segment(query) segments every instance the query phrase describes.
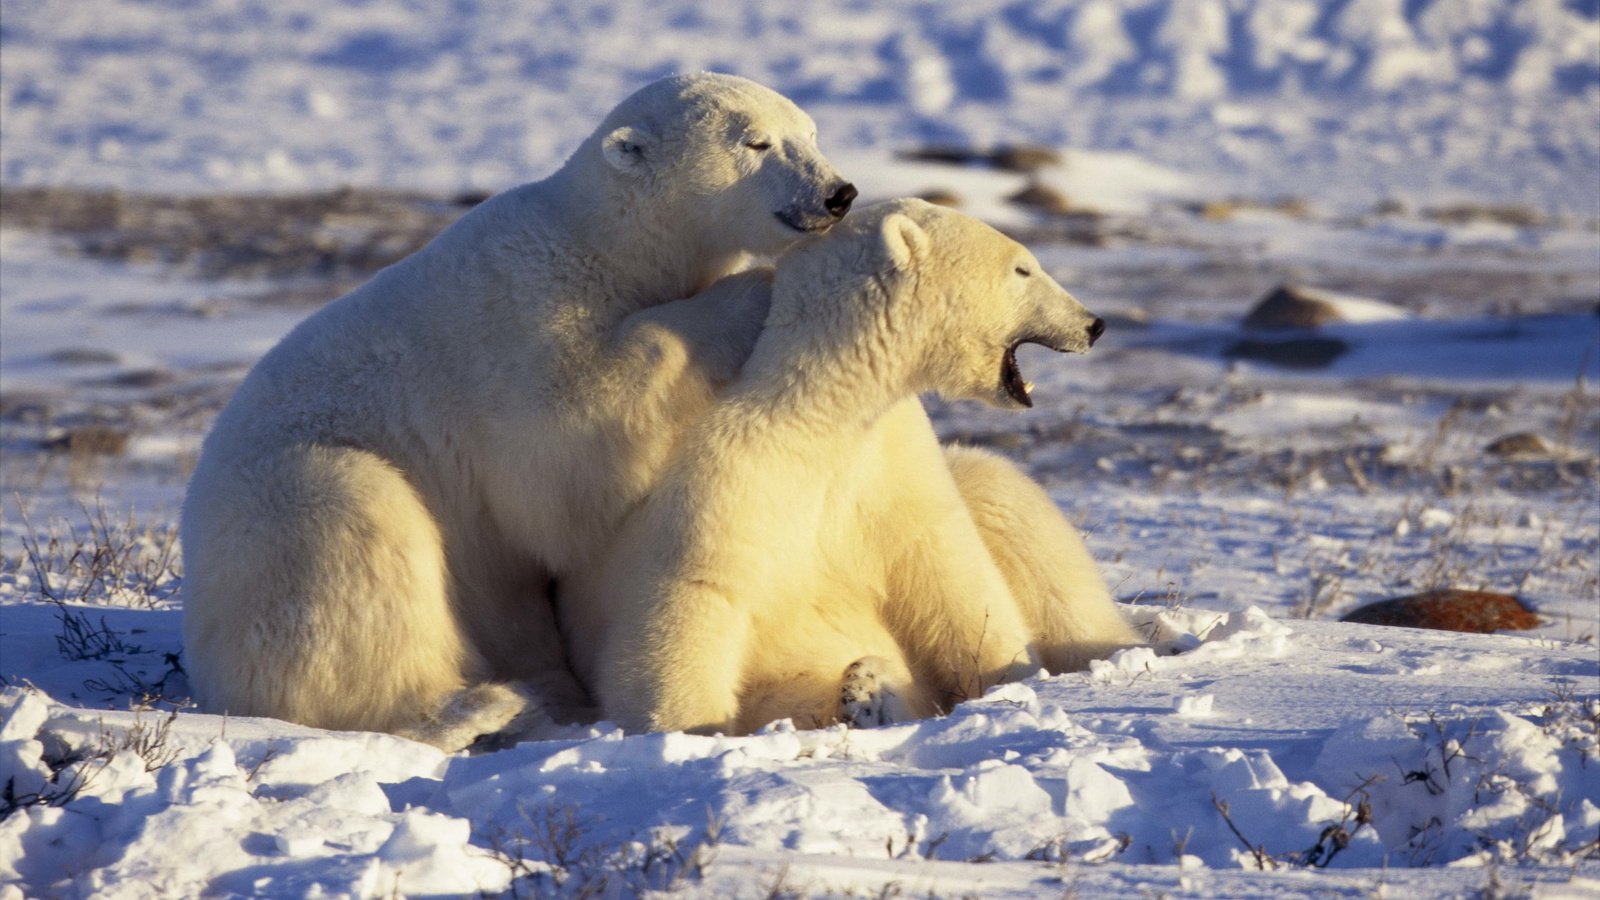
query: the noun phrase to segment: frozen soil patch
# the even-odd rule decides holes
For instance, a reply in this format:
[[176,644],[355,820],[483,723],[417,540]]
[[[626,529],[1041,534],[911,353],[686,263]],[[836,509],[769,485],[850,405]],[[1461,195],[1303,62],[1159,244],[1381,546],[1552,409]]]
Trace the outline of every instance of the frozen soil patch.
[[178,266],[206,278],[244,278],[306,276],[337,279],[365,276],[418,249],[478,198],[448,200],[398,192],[348,189],[295,195],[163,195],[63,188],[7,187],[0,191],[0,226],[50,233],[65,239],[62,246],[89,257],[127,262],[159,262]]

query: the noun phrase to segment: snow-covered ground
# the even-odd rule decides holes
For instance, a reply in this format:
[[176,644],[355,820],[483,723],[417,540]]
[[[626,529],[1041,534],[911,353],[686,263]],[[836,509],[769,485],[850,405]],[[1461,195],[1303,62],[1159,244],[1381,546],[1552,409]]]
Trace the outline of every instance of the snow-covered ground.
[[[653,889],[708,896],[1600,896],[1600,231],[1600,8],[1588,2],[1217,0],[949,3],[600,2],[539,9],[513,3],[140,2],[0,3],[0,678],[0,897],[630,895]],[[1118,596],[1153,641],[1080,673],[1005,686],[936,720],[879,729],[796,731],[781,725],[745,739],[640,734],[573,727],[498,753],[451,757],[400,739],[206,715],[184,708],[176,521],[186,475],[207,425],[252,361],[311,308],[457,211],[445,195],[535,177],[557,163],[611,103],[651,76],[701,66],[748,74],[791,94],[818,117],[824,146],[869,199],[938,190],[1027,240],[1050,271],[1112,325],[1087,357],[1022,354],[1038,407],[1022,415],[929,399],[941,433],[1008,453],[1044,484],[1085,531]],[[1542,620],[1528,632],[1468,635],[1345,624],[1336,619],[1367,602],[1439,586],[1518,594]],[[20,192],[20,186],[106,186],[194,195],[347,185],[440,195],[267,206],[268,238],[224,197],[205,209]],[[1292,368],[1260,358],[1286,337],[1240,327],[1255,300],[1286,280],[1329,291],[1347,319],[1310,334],[1329,360]],[[899,158],[903,150],[1024,142],[1062,149],[1066,161],[1030,176],[1066,196],[1077,217],[1040,214],[1007,201],[1030,175]],[[1525,432],[1539,441],[1507,455],[1486,447]]]

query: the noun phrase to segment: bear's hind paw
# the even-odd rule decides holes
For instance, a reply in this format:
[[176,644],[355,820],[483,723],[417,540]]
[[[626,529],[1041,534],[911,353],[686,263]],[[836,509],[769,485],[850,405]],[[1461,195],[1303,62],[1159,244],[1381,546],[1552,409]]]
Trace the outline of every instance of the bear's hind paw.
[[890,711],[895,695],[884,682],[881,672],[887,665],[880,657],[869,656],[858,660],[847,667],[842,678],[838,719],[851,727],[872,727],[894,723],[895,718]]

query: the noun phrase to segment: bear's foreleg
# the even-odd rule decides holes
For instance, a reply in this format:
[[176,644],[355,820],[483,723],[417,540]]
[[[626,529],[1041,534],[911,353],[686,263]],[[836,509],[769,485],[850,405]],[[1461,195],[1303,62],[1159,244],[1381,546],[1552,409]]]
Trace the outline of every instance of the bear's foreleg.
[[979,696],[995,684],[1019,680],[1036,672],[1040,665],[1028,625],[965,510],[958,504],[943,521],[928,523],[906,557],[889,567],[891,582],[883,618],[920,674],[936,681],[948,705]]
[[749,612],[722,589],[699,581],[675,584],[623,634],[617,635],[616,649],[605,652],[599,692],[605,715],[631,731],[686,731],[698,733],[735,733],[738,725],[739,703],[752,624]]

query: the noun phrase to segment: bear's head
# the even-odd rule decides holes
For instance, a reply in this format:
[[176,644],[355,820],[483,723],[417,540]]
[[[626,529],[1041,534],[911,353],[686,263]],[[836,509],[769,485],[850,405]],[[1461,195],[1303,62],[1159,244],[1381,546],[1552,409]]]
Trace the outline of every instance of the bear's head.
[[[1015,351],[1026,342],[1065,352],[1086,352],[1104,331],[1104,323],[1050,277],[1025,247],[978,220],[944,207],[909,199],[878,204],[860,211],[826,238],[795,248],[779,262],[774,288],[774,322],[802,318],[825,319],[834,347],[855,347],[874,356],[866,363],[914,392],[934,391],[948,398],[980,399],[1002,408],[1032,407],[1031,388],[1018,367]],[[779,297],[809,294],[812,308],[777,309]]]
[[786,97],[751,80],[724,74],[700,73],[664,78],[642,88],[616,107],[593,136],[600,154],[632,203],[650,203],[664,226],[698,233],[701,249],[714,253],[744,252],[771,256],[803,236],[825,232],[848,212],[857,190],[839,175],[817,147],[815,122]]

